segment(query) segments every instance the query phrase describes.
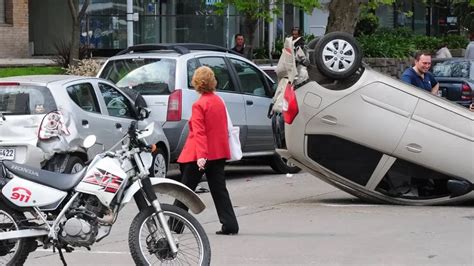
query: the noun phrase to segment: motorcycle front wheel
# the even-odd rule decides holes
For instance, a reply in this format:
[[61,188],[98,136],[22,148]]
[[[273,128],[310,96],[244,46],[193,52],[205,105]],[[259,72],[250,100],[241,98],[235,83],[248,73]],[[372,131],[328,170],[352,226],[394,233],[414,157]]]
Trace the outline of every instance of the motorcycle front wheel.
[[166,220],[170,228],[174,240],[178,249],[177,253],[174,255],[170,248],[163,229],[160,225],[155,222],[158,218],[153,207],[149,207],[141,211],[133,220],[130,228],[129,237],[129,246],[132,257],[136,265],[209,265],[211,253],[209,241],[207,236],[201,224],[188,212],[176,206],[166,204],[162,204],[161,207]]

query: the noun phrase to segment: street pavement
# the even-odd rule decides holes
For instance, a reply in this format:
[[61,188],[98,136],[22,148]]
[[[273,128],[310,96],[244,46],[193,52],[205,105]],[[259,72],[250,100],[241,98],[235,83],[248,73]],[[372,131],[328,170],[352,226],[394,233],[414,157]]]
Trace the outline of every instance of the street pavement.
[[[473,202],[456,206],[415,207],[368,204],[329,185],[305,172],[290,176],[273,174],[269,167],[259,166],[229,166],[226,172],[228,179],[228,187],[240,225],[239,235],[229,236],[214,235],[220,227],[211,197],[209,193],[199,194],[208,207],[205,211],[197,216],[208,234],[212,251],[211,265],[474,265],[474,217]],[[128,228],[138,209],[131,204],[122,212],[109,237],[93,246],[91,251],[80,249],[64,255],[69,265],[134,265],[128,249]],[[58,254],[40,248],[29,256],[26,265],[61,265]],[[163,199],[167,202],[172,200],[168,198]],[[177,174],[175,169],[172,176]]]

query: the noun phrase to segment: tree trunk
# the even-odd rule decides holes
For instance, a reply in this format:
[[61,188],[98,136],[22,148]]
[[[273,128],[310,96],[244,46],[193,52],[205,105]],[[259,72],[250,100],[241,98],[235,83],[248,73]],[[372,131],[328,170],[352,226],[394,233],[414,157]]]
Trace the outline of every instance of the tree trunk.
[[332,0],[328,6],[329,12],[328,22],[327,24],[326,33],[337,31],[341,31],[353,34],[358,19],[360,4],[361,6],[361,0],[349,0],[351,1],[343,0]]
[[79,7],[79,0],[68,0],[69,8],[71,13],[73,25],[72,32],[70,47],[69,56],[69,65],[74,65],[76,59],[79,59],[80,39],[80,24],[82,19],[85,15],[85,13],[90,3],[90,0],[85,0],[81,9],[79,12],[77,11]]
[[245,55],[248,59],[252,59],[253,55],[253,45],[256,27],[257,29],[258,19],[253,18],[250,14],[246,14],[245,19],[245,29],[247,36],[248,41],[246,41],[246,47],[248,47],[248,49],[246,49],[248,53],[249,54]]
[[80,34],[80,21],[75,20],[77,21],[73,21],[72,35],[71,38],[70,48],[69,65],[75,65],[76,61],[74,60],[79,59],[80,39],[79,40]]

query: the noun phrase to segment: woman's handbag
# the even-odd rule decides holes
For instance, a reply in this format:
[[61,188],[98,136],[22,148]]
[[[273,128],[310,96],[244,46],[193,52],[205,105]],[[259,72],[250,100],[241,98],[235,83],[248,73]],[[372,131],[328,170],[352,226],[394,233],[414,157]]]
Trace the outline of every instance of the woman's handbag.
[[224,100],[223,102],[226,109],[226,110],[228,129],[228,139],[230,151],[230,158],[227,162],[240,160],[242,157],[242,153],[240,141],[239,136],[240,132],[240,128],[237,126],[234,127],[232,123],[226,106]]

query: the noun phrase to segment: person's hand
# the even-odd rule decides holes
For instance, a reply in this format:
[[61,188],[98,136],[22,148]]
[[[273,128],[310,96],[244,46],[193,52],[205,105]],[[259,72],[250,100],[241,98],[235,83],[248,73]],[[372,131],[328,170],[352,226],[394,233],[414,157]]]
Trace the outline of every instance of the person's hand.
[[201,171],[205,169],[205,165],[207,161],[207,159],[203,158],[199,158],[197,161],[197,165],[199,169],[200,171],[201,169]]

